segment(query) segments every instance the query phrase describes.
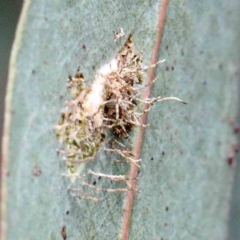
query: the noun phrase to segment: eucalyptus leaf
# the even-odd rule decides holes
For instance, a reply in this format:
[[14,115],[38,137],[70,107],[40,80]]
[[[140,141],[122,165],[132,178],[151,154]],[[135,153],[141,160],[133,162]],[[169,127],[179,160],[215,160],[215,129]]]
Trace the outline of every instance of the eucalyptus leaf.
[[[4,148],[8,168],[6,208],[7,240],[65,239],[70,240],[81,239],[85,240],[96,239],[106,240],[121,239],[124,209],[126,200],[126,193],[96,193],[104,200],[100,202],[85,201],[71,196],[67,189],[71,183],[68,179],[62,177],[62,173],[66,172],[66,165],[56,151],[59,146],[53,127],[58,122],[65,99],[71,98],[66,89],[67,76],[74,75],[79,65],[88,85],[92,84],[97,69],[114,58],[126,40],[120,39],[115,42],[113,31],[123,28],[126,36],[132,33],[137,51],[143,51],[143,61],[146,66],[151,64],[150,59],[156,39],[161,1],[146,0],[128,1],[83,1],[71,0],[67,1],[25,0],[12,52],[6,101]],[[229,122],[237,113],[237,66],[240,50],[239,16],[235,6],[240,6],[237,0],[231,2],[171,0],[169,4],[158,60],[166,58],[167,62],[157,67],[156,76],[160,77],[153,85],[152,96],[176,96],[189,103],[185,106],[176,102],[156,103],[147,117],[150,125],[145,131],[141,155],[142,161],[137,185],[141,193],[135,193],[129,239],[134,240],[146,239],[159,240],[174,239],[223,240],[226,236],[229,202],[234,171],[225,161],[234,138]],[[114,163],[114,156],[100,149],[94,161],[85,165],[85,173],[90,169],[108,174],[128,174],[129,166]],[[96,186],[116,186],[93,177],[88,181],[95,181]],[[136,141],[137,131],[130,139],[134,147]]]

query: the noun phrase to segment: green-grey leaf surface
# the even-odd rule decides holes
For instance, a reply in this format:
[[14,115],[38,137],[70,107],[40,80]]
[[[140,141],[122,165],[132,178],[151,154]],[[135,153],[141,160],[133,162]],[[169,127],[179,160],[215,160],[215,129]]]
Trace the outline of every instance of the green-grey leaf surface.
[[[98,193],[104,200],[99,203],[84,201],[71,197],[67,190],[70,183],[60,175],[65,171],[65,165],[55,151],[59,146],[52,127],[58,122],[63,103],[61,96],[69,98],[66,88],[66,80],[69,74],[74,74],[79,65],[90,85],[97,69],[116,55],[125,40],[113,41],[113,31],[122,27],[127,35],[132,32],[137,51],[143,51],[144,63],[149,66],[153,47],[156,39],[158,16],[160,2],[151,0],[123,1],[87,1],[34,0],[25,2],[24,20],[16,38],[11,60],[8,93],[7,112],[12,114],[9,124],[7,199],[7,240],[15,240],[62,239],[61,232],[62,226],[66,226],[67,240],[120,239],[126,194],[118,193]],[[228,120],[235,117],[237,111],[236,94],[237,79],[236,70],[239,65],[239,17],[237,13],[238,1],[234,0],[229,3],[220,1],[200,1],[172,0],[169,4],[159,58],[167,58],[167,63],[157,68],[157,74],[160,78],[153,86],[152,96],[177,96],[189,103],[185,106],[173,101],[155,104],[147,119],[151,125],[146,131],[141,155],[142,163],[137,185],[141,192],[135,196],[129,236],[131,240],[150,239],[154,240],[167,239],[195,239],[200,240],[213,239],[220,240],[226,237],[228,211],[233,175],[233,170],[226,164],[226,157],[234,139]],[[128,167],[113,163],[114,156],[101,150],[93,163],[86,165],[86,172],[88,168],[106,173],[128,174]],[[97,179],[91,179],[97,181],[97,186],[117,186]],[[37,177],[32,173],[37,166],[43,173]]]

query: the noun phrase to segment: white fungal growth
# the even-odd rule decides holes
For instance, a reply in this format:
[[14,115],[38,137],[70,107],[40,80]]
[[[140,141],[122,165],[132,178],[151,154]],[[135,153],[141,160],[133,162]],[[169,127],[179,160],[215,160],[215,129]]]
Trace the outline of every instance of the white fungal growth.
[[106,64],[100,68],[100,70],[98,71],[100,75],[106,76],[111,74],[112,72],[116,72],[118,70],[117,59],[115,59],[115,58],[111,60],[110,63]]
[[101,127],[102,123],[102,111],[98,111],[100,110],[101,103],[102,105],[104,100],[105,86],[105,80],[99,73],[98,76],[95,80],[91,87],[91,90],[84,100],[82,104],[82,106],[84,110],[87,114],[88,116],[92,116],[97,127]]

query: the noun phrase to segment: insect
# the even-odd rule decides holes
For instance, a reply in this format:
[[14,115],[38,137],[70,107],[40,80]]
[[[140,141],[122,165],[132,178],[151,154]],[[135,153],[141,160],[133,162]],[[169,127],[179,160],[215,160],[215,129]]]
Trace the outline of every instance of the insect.
[[[147,126],[140,123],[140,119],[143,114],[149,111],[154,103],[167,100],[175,100],[184,103],[181,99],[173,97],[165,98],[158,97],[149,99],[141,99],[141,92],[143,81],[143,73],[147,68],[144,67],[142,61],[142,55],[137,53],[134,46],[132,34],[130,35],[125,43],[118,53],[116,57],[97,71],[94,81],[90,87],[85,86],[84,77],[79,68],[74,77],[69,77],[67,85],[68,89],[72,96],[72,100],[65,102],[65,107],[62,111],[59,123],[55,126],[56,134],[60,142],[64,145],[64,149],[57,150],[64,155],[64,161],[66,161],[68,172],[64,176],[69,176],[73,175],[82,181],[83,186],[99,191],[104,190],[88,183],[78,174],[79,167],[89,161],[93,161],[98,150],[102,147],[106,134],[108,130],[112,131],[117,137],[111,143],[111,147],[103,150],[117,154],[126,160],[126,162],[139,166],[140,159],[135,159],[134,152],[117,139],[124,139],[128,138],[133,129],[140,126],[145,127]],[[124,175],[109,175],[101,173],[96,173],[89,169],[88,174],[116,181],[124,181],[126,184],[126,188],[116,189],[105,189],[106,192],[124,192],[132,190],[130,186],[128,182],[130,179]],[[138,103],[148,103],[149,109],[139,113],[137,110]],[[81,199],[99,200],[84,193]],[[160,61],[155,64],[148,67],[153,67],[164,61]],[[81,191],[77,189],[70,189],[73,191]]]

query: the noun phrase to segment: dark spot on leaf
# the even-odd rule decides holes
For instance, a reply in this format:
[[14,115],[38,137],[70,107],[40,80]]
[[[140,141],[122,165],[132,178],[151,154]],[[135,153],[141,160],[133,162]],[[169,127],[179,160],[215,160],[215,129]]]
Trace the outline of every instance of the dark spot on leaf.
[[64,224],[61,229],[61,235],[63,240],[66,240],[67,238],[66,227]]
[[32,73],[33,74],[37,73],[36,72],[33,68]]
[[182,155],[183,154],[183,150],[181,146],[179,146],[178,149],[180,154]]
[[168,205],[167,207],[166,205],[165,210],[168,211],[169,209]]
[[238,122],[237,123],[236,119],[230,119],[229,122],[232,126],[233,130],[233,132],[237,134],[240,130],[240,126]]
[[239,144],[237,143],[233,143],[232,146],[232,148],[235,153],[239,152]]
[[99,181],[101,178],[101,176],[99,176],[98,179]]
[[32,172],[33,175],[36,176],[40,176],[42,173],[41,169],[38,167],[34,167],[33,171]]
[[82,48],[84,50],[86,50],[86,47],[83,43]]
[[169,47],[167,46],[169,45],[166,45],[166,49],[167,51]]
[[92,66],[92,69],[95,70],[95,66]]
[[240,125],[237,123],[236,122],[233,126],[233,132],[237,134],[238,132],[239,134],[240,129]]
[[95,184],[97,183],[95,179],[93,182],[93,185],[97,185]]
[[61,94],[60,93],[59,98],[61,101],[64,99],[64,96]]
[[172,72],[174,69],[173,65],[171,68]]
[[66,215],[69,215],[70,211],[66,211]]
[[162,155],[165,155],[165,153],[166,152],[162,151]]
[[232,153],[230,153],[227,158],[227,161],[230,166],[232,166],[234,164],[235,160],[235,155]]
[[141,171],[139,170],[141,169],[138,169],[138,173],[139,175]]
[[164,227],[167,227],[169,225],[166,223],[164,223]]
[[166,71],[169,71],[169,66],[166,66]]

